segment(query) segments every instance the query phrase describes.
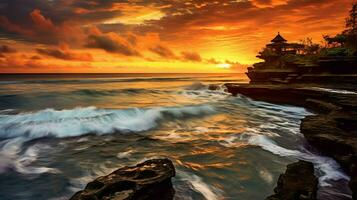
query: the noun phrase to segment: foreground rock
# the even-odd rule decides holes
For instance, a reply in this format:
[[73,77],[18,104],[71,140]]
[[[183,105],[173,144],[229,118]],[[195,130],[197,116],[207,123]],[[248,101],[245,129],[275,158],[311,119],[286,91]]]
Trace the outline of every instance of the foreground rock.
[[171,200],[174,196],[174,190],[170,179],[175,176],[175,169],[171,161],[167,159],[152,159],[154,160],[149,160],[132,167],[123,167],[106,176],[100,177],[89,183],[87,185],[84,190],[78,192],[69,200],[143,200],[153,200],[157,199],[164,200]]
[[314,111],[317,115],[308,116],[302,120],[300,129],[308,142],[325,154],[332,157],[341,164],[342,168],[351,176],[350,187],[353,193],[353,199],[357,200],[357,94],[344,92],[338,93],[332,93],[327,91],[311,88],[302,87],[262,85],[246,85],[226,84],[227,90],[234,95],[242,94],[256,100],[260,100],[274,103],[294,105],[304,107]]
[[314,174],[314,168],[312,163],[304,161],[298,161],[298,162],[288,165],[285,173],[280,175],[278,181],[277,186],[274,190],[275,194],[269,197],[265,200],[315,200],[316,198],[318,186],[318,180]]

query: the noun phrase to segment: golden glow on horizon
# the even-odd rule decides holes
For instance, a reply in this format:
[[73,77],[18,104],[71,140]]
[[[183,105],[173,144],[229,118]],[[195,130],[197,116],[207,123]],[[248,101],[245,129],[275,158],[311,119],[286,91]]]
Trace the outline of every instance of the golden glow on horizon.
[[[88,72],[93,73],[102,72],[129,73],[140,72],[167,73],[208,72],[212,73],[239,72],[245,72],[247,67],[260,60],[254,56],[279,32],[290,41],[298,41],[309,36],[315,42],[321,41],[323,34],[333,35],[343,30],[345,18],[351,6],[350,0],[333,0],[302,2],[295,0],[278,0],[264,1],[260,0],[232,1],[227,0],[202,2],[197,0],[185,1],[170,0],[163,2],[151,1],[130,1],[123,3],[112,1],[105,2],[98,0],[61,1],[49,1],[43,2],[47,7],[35,2],[30,5],[19,3],[25,0],[20,0],[15,12],[0,12],[0,73],[23,72]],[[7,9],[7,2],[12,0],[4,0],[5,4],[0,9]],[[39,10],[44,6],[49,10]]]
[[217,64],[218,67],[224,69],[228,69],[233,65],[226,63],[220,63],[222,64]]

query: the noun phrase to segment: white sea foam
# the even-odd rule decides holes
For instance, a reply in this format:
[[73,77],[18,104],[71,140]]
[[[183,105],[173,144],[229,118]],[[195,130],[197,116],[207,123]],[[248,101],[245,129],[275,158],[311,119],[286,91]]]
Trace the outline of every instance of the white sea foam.
[[192,186],[193,187],[192,189],[200,193],[208,200],[215,200],[222,199],[222,191],[221,191],[218,189],[205,183],[201,178],[193,174],[189,174],[185,172],[181,171],[177,173],[180,174],[182,180],[189,182]]
[[261,169],[260,171],[259,169],[259,174],[262,179],[268,183],[271,184],[273,183],[273,175],[266,169]]
[[285,157],[290,157],[307,161],[314,163],[315,168],[320,172],[319,177],[319,182],[321,186],[330,186],[327,180],[341,180],[339,179],[349,180],[348,176],[342,172],[338,163],[331,158],[323,156],[318,155],[308,151],[308,150],[301,151],[297,150],[292,150],[284,148],[278,145],[268,137],[264,135],[252,135],[248,140],[248,144],[259,146],[265,150],[269,151],[274,154]]
[[357,94],[357,92],[347,90],[337,89],[326,88],[316,87],[312,87],[312,89],[317,90],[324,91],[332,93],[347,94]]
[[[28,141],[38,138],[49,136],[61,138],[75,136],[79,136],[90,133],[101,134],[108,134],[116,131],[127,132],[136,132],[145,131],[156,127],[164,119],[174,119],[198,116],[215,113],[215,111],[211,106],[203,105],[179,107],[163,107],[147,109],[140,109],[136,108],[123,110],[107,109],[100,109],[93,107],[81,108],[77,108],[70,110],[60,110],[48,109],[36,112],[28,113],[22,113],[14,115],[0,113],[0,136],[3,140],[0,143],[0,174],[10,169],[13,169],[20,173],[25,174],[58,173],[57,170],[43,166],[38,168],[32,164],[38,159],[38,155],[43,151],[46,146],[32,145],[25,150],[23,144]],[[128,157],[132,151],[127,152],[118,153],[118,158]],[[80,151],[88,148],[80,146],[74,150]],[[77,140],[80,144],[88,139]]]
[[217,86],[217,90],[209,90],[207,85],[204,85],[204,84],[200,82],[197,82],[185,88],[187,89],[186,90],[180,91],[175,92],[188,98],[197,99],[205,101],[209,101],[209,102],[222,100],[227,98],[231,97],[231,95],[225,91],[225,87]]
[[159,125],[160,120],[167,118],[172,118],[176,119],[180,118],[189,117],[200,116],[214,113],[215,111],[211,106],[205,105],[196,105],[198,106],[175,107],[162,107],[147,109],[139,109],[137,108],[121,110],[109,109],[99,109],[94,107],[78,108],[70,110],[61,110],[47,109],[32,113],[23,113],[15,115],[0,115],[0,138],[13,138],[17,137],[38,138],[48,136],[52,136],[61,138],[65,137],[78,136],[89,133],[94,133],[99,135],[103,134],[112,133],[116,131],[125,132],[139,132],[149,130]]
[[120,152],[117,154],[117,158],[121,159],[130,157],[131,155],[134,151],[135,150],[129,150],[124,152]]
[[5,140],[0,143],[0,174],[11,168],[16,171],[23,174],[30,174],[53,173],[58,173],[58,170],[52,168],[41,166],[43,167],[33,166],[32,163],[36,161],[41,151],[49,147],[45,145],[33,145],[27,148],[24,153],[21,153],[23,143],[28,140],[24,137],[7,140]]
[[70,179],[70,185],[68,189],[73,192],[73,193],[83,189],[88,183],[101,176],[105,176],[119,168],[123,166],[120,165],[116,167],[108,167],[104,164],[106,163],[102,163],[98,165],[95,165],[92,169],[88,170],[85,170],[85,174],[80,176],[80,177]]

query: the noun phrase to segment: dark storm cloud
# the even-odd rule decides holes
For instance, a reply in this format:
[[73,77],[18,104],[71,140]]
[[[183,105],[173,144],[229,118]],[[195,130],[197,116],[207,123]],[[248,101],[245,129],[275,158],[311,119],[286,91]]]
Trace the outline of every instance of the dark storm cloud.
[[[0,14],[3,18],[2,23],[5,21],[13,26],[2,26],[2,31],[28,36],[29,33],[37,34],[37,31],[32,30],[34,27],[33,21],[28,15],[35,10],[40,10],[42,15],[51,20],[54,26],[59,26],[66,22],[70,22],[79,26],[90,23],[94,23],[105,32],[110,31],[120,32],[135,29],[137,33],[152,32],[159,32],[164,39],[171,39],[175,37],[193,37],[183,33],[186,31],[197,32],[207,26],[220,24],[223,25],[236,24],[256,26],[258,30],[265,27],[272,26],[289,26],[292,19],[301,20],[304,18],[315,21],[341,15],[341,12],[345,12],[345,7],[349,7],[348,0],[341,0],[339,4],[334,0],[285,0],[268,0],[234,1],[230,0],[208,1],[196,0],[188,1],[166,0],[161,1],[153,0],[124,1],[122,0],[55,0],[51,1],[35,0],[30,1],[26,0],[2,0],[0,8]],[[122,15],[125,10],[125,6],[129,7],[138,5],[143,6],[151,6],[158,7],[166,16],[158,20],[149,20],[144,24],[136,26],[121,24],[107,24],[102,22]],[[270,5],[270,7],[256,7],[261,4]],[[121,7],[115,7],[119,4],[126,5]],[[304,25],[304,20],[299,22]]]
[[17,51],[17,50],[13,48],[6,45],[1,45],[0,48],[0,54],[12,53],[16,53]]
[[102,34],[100,35],[90,35],[88,39],[88,43],[86,46],[90,48],[95,48],[102,49],[110,53],[115,53],[127,56],[140,56],[140,53],[137,51],[124,40],[120,40],[122,39],[117,37],[120,37],[116,35],[110,36],[112,35],[106,35]]
[[[107,10],[103,9],[113,4],[108,1],[98,1],[97,6],[93,9],[88,10],[84,8],[80,7],[80,2],[87,2],[82,4],[85,5],[92,1],[76,0],[56,0],[52,1],[34,0],[30,1],[26,0],[2,0],[0,7],[0,34],[7,36],[10,39],[16,39],[47,44],[55,44],[60,42],[64,38],[68,38],[68,35],[73,33],[68,32],[68,29],[76,29],[76,35],[81,34],[80,31],[82,25],[99,23],[117,16],[121,14],[121,10]],[[42,26],[44,21],[47,21],[47,30]],[[50,23],[52,27],[49,26]]]
[[150,51],[158,55],[162,58],[170,60],[174,60],[188,62],[199,62],[203,61],[203,60],[200,54],[196,52],[191,52],[185,51],[181,52],[181,55],[177,55],[169,48],[165,46],[161,45],[157,45],[148,49],[150,50]]
[[30,21],[31,26],[18,24],[11,20],[6,16],[0,15],[0,29],[9,35],[10,34],[16,35],[16,37],[22,38],[28,41],[40,43],[45,44],[57,44],[64,41],[68,42],[72,42],[78,39],[77,37],[80,37],[82,30],[80,27],[76,26],[77,24],[73,22],[68,22],[56,25],[52,20],[44,15],[40,9],[34,9],[29,13],[27,17]]
[[57,49],[51,48],[53,49],[37,49],[37,51],[38,53],[46,56],[53,57],[59,59],[66,60],[85,61],[92,61],[93,59],[90,53],[78,53],[72,52],[68,50]]
[[[234,49],[239,44],[252,51],[260,47],[263,42],[269,41],[265,33],[271,34],[283,29],[292,36],[300,37],[313,32],[321,35],[338,29],[342,25],[336,23],[336,19],[342,21],[351,5],[351,0],[219,0],[215,1],[193,0],[188,1],[168,0],[36,0],[0,0],[0,35],[10,40],[16,40],[20,42],[24,40],[49,46],[36,50],[44,57],[52,57],[65,60],[75,60],[81,57],[73,51],[53,48],[49,47],[62,43],[66,43],[79,49],[84,47],[102,49],[109,53],[130,56],[141,56],[146,54],[141,51],[151,51],[162,58],[194,62],[202,62],[206,60],[199,55],[203,54],[194,49],[190,53],[185,50],[187,44],[204,45],[204,42],[225,41]],[[129,23],[131,19],[138,17],[134,13],[144,8],[149,8],[160,13],[147,13],[151,15],[159,15],[159,18],[144,19],[138,23]],[[139,49],[140,44],[146,41],[139,41],[135,35],[141,36],[152,33],[158,35],[160,42],[151,44]],[[186,52],[175,53],[171,49],[161,44],[173,44]],[[98,27],[100,34],[92,34],[89,30],[93,27]],[[200,43],[202,38],[207,40]],[[218,35],[223,37],[218,39]]]
[[16,53],[17,51],[17,50],[13,48],[6,45],[1,45],[0,48],[0,56],[1,58],[5,57],[5,53],[6,54]]
[[112,8],[115,3],[127,3],[131,1],[127,0],[129,1],[125,0],[77,0],[79,1],[74,1],[72,4],[72,6],[77,7],[79,7],[87,9],[105,9]]
[[126,32],[133,29],[134,28],[136,28],[132,25],[128,25],[121,23],[113,23],[111,24],[98,24],[97,27],[104,32]]
[[[90,21],[98,21],[102,20],[109,19],[120,14],[120,10],[105,10],[105,8],[110,8],[115,1],[100,1],[78,0],[55,0],[51,1],[47,0],[5,0],[1,0],[3,1],[0,8],[0,13],[8,18],[15,23],[26,25],[25,22],[29,22],[27,18],[29,13],[36,9],[40,10],[55,23],[61,23],[65,21],[71,20]],[[92,3],[95,3],[92,8],[85,5],[88,5]]]

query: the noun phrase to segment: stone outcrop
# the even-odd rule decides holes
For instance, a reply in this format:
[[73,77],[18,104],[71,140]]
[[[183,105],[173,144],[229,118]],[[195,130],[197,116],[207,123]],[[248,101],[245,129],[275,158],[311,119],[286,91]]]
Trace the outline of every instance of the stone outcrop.
[[312,163],[304,161],[299,161],[288,165],[285,173],[280,175],[277,184],[276,188],[274,190],[275,194],[268,197],[266,200],[316,200],[318,185],[318,180],[314,173],[314,168]]
[[357,94],[349,93],[332,93],[327,91],[314,89],[300,86],[298,87],[289,86],[253,85],[246,85],[226,84],[227,91],[234,95],[241,94],[257,100],[267,101],[273,103],[301,106],[309,109],[316,113],[316,115],[308,116],[302,120],[300,129],[308,142],[325,154],[332,157],[339,162],[347,174],[351,176],[350,187],[353,193],[353,199],[357,200]]
[[87,185],[84,190],[78,192],[69,200],[154,200],[158,199],[165,200],[172,200],[174,196],[174,190],[170,179],[175,176],[175,169],[173,163],[167,159],[152,159],[154,160],[149,160],[132,167],[124,167],[117,170],[106,176],[100,177],[89,183]]

